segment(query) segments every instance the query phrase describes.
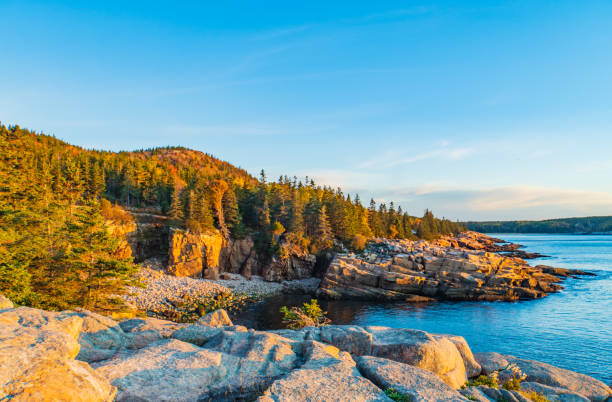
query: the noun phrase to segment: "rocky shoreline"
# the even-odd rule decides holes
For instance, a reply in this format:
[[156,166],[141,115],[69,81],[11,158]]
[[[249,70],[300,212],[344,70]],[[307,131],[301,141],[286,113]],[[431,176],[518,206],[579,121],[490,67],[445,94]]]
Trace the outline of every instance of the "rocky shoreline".
[[[249,239],[231,243],[217,236],[209,235],[192,238],[182,232],[176,232],[171,237],[170,256],[167,262],[162,255],[143,261],[138,277],[147,287],[133,287],[123,299],[135,309],[157,318],[172,318],[177,311],[177,305],[196,301],[222,293],[247,296],[252,301],[282,294],[311,294],[322,298],[376,300],[404,300],[410,302],[427,302],[436,300],[495,301],[511,301],[540,298],[561,290],[561,282],[567,277],[591,274],[583,271],[558,268],[541,265],[531,266],[524,259],[507,254],[511,252],[516,253],[520,246],[474,232],[444,237],[429,242],[404,240],[372,239],[363,254],[345,253],[330,254],[325,258],[302,254],[274,261],[268,266],[261,266],[253,256]],[[329,260],[329,265],[320,264],[319,271],[315,270],[316,261]],[[206,272],[214,274],[214,279],[204,278]]]
[[542,298],[563,288],[559,283],[569,276],[591,275],[583,271],[558,268],[541,265],[531,266],[521,258],[494,253],[487,250],[501,250],[493,246],[496,240],[474,232],[467,232],[454,237],[444,237],[433,242],[404,240],[374,239],[364,254],[345,253],[336,255],[327,270],[317,291],[317,296],[335,299],[393,300],[422,301],[437,299],[475,301],[511,301]]
[[[338,326],[310,327],[299,330],[257,331],[234,325],[222,310],[211,313],[192,325],[149,318],[135,318],[119,322],[83,309],[59,312],[51,312],[24,307],[14,308],[8,300],[0,296],[0,400],[36,401],[228,401],[232,400],[285,401],[391,401],[390,394],[417,401],[528,401],[532,400],[609,401],[612,390],[600,381],[584,375],[535,361],[494,353],[472,353],[465,339],[459,336],[427,333],[419,330],[379,327]],[[523,379],[518,388],[487,386],[467,381],[480,375],[502,383],[513,378]]]

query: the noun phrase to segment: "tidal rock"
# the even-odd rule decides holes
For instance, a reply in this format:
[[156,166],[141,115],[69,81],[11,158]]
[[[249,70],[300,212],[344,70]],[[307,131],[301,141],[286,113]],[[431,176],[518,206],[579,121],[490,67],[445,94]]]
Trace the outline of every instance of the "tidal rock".
[[354,361],[348,353],[339,351],[336,347],[312,341],[308,341],[306,345],[306,360],[305,364],[288,375],[274,382],[257,401],[263,402],[306,401],[318,402],[353,401],[391,401],[382,390],[360,375]]
[[198,319],[197,322],[198,325],[205,325],[215,327],[228,326],[232,326],[233,324],[227,313],[224,309],[218,309],[203,316]]
[[[487,252],[487,246],[466,248],[453,237],[432,242],[403,240],[377,239],[369,246],[371,251],[361,256],[345,253],[336,255],[325,272],[316,295],[336,299],[350,299],[413,300],[417,297],[439,298],[453,300],[463,300],[510,301],[545,297],[548,293],[557,292],[562,288],[558,283],[564,278],[548,272],[558,273],[562,271],[544,267],[531,267],[523,259]],[[469,241],[475,242],[481,237],[477,236]]]
[[454,344],[447,338],[440,336],[436,339],[431,335],[423,331],[408,329],[380,327],[365,327],[366,331],[372,334],[372,344],[371,355],[397,361],[419,367],[430,371],[436,374],[446,383],[453,388],[460,388],[467,380],[465,364],[461,355]]
[[504,356],[509,362],[518,366],[522,371],[527,376],[525,380],[529,382],[534,382],[554,387],[563,388],[577,393],[586,397],[592,401],[603,401],[612,396],[612,390],[604,383],[586,375],[560,368],[544,363],[536,361],[517,358],[513,356]]
[[0,310],[13,308],[14,306],[11,300],[10,300],[4,296],[5,295],[0,294]]
[[342,350],[358,356],[372,354],[372,344],[373,338],[372,334],[361,327],[357,326],[343,325],[331,325],[329,326],[324,326],[320,328],[320,339],[321,341],[335,346]]
[[433,334],[432,336],[436,339],[443,338],[447,339],[453,343],[461,355],[463,359],[465,366],[466,370],[466,374],[469,378],[478,376],[481,372],[481,366],[476,360],[464,337],[456,335],[442,334]]
[[489,375],[496,371],[502,370],[506,368],[510,365],[509,361],[504,358],[507,356],[494,352],[484,352],[480,353],[474,353],[474,357],[477,362],[482,368],[482,374]]
[[431,372],[417,367],[382,358],[367,356],[363,356],[357,359],[357,367],[362,374],[373,382],[380,388],[385,389],[392,388],[398,392],[407,396],[412,401],[421,401],[426,402],[441,401],[466,401],[468,400],[455,390],[440,380],[440,378]]

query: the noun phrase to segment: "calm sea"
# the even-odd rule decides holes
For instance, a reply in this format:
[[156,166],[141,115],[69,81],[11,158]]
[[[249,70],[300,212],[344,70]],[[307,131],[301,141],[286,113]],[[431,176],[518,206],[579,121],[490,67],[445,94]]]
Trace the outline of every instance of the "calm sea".
[[[541,361],[589,375],[601,380],[608,384],[612,381],[612,236],[582,235],[534,235],[496,234],[492,236],[524,245],[525,250],[550,255],[550,257],[531,261],[532,264],[543,264],[592,271],[598,275],[591,277],[571,278],[565,281],[565,289],[561,292],[539,300],[514,302],[441,302],[420,306],[403,302],[379,303],[348,301],[320,301],[334,324],[378,325],[421,329],[429,332],[458,334],[464,336],[474,352],[493,351]],[[272,299],[251,308],[238,321],[262,329],[281,328],[278,310],[281,305],[299,305],[305,298],[293,296]]]

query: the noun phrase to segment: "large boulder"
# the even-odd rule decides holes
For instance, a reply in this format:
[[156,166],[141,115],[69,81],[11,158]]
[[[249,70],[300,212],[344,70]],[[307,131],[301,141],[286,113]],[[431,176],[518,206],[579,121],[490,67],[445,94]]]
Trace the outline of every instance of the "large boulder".
[[117,391],[105,378],[97,374],[84,362],[75,361],[80,346],[77,340],[82,323],[82,319],[68,313],[52,313],[26,308],[3,311],[0,315],[0,398],[16,401],[54,401],[58,400],[73,401],[111,401]]
[[52,312],[26,307],[19,307],[0,312],[0,325],[17,325],[34,329],[34,330],[59,332],[68,335],[71,339],[76,339],[80,333],[83,322],[82,318],[77,316],[74,312]]
[[259,274],[259,264],[255,250],[255,245],[252,237],[248,236],[243,239],[232,239],[228,241],[221,251],[220,258],[220,265],[223,271],[242,275],[248,278],[255,274]]
[[503,370],[511,364],[517,366],[526,377],[525,381],[529,383],[537,383],[566,390],[583,396],[593,401],[603,401],[612,396],[612,390],[604,383],[586,375],[560,368],[544,363],[536,361],[523,359],[508,355],[504,355],[492,352],[486,353],[474,353],[475,358],[482,367],[483,373],[488,375],[495,371]]
[[392,388],[398,392],[407,396],[412,401],[434,402],[453,401],[466,401],[466,398],[445,383],[437,376],[431,372],[417,367],[382,358],[367,356],[363,356],[357,359],[357,366],[362,375],[369,379],[380,388],[385,389]]
[[171,336],[173,339],[177,339],[181,341],[190,343],[199,346],[203,346],[214,337],[219,335],[223,332],[223,328],[218,328],[209,326],[195,325],[191,325],[180,329],[174,332]]
[[331,325],[329,326],[324,326],[320,328],[320,339],[321,341],[335,346],[342,350],[358,356],[371,354],[373,335],[361,327],[357,326],[343,325]]
[[453,343],[461,355],[463,359],[465,365],[466,373],[467,377],[475,377],[480,374],[482,369],[480,365],[476,360],[467,342],[464,337],[456,335],[442,334],[435,334],[432,336],[436,339],[440,339],[443,338],[447,339]]
[[382,390],[361,376],[354,361],[348,353],[339,351],[336,347],[313,341],[307,341],[305,347],[306,360],[304,365],[293,371],[288,375],[274,382],[257,401],[263,402],[302,401],[322,402],[349,401],[391,401]]
[[109,360],[92,364],[98,374],[103,376],[118,388],[116,401],[143,401],[147,400],[166,401],[188,401],[208,399],[210,386],[220,381],[230,373],[234,373],[238,359],[230,356],[225,356],[221,353],[200,348],[194,345],[176,340],[167,339],[155,342],[142,349],[134,350],[123,350]]
[[467,379],[465,365],[462,357],[453,342],[443,337],[435,338],[431,335],[423,331],[408,329],[380,327],[366,327],[365,330],[372,334],[372,344],[371,355],[381,357],[412,365],[431,371],[436,374],[448,385],[456,389],[464,385]]
[[223,309],[218,309],[203,316],[198,319],[197,322],[198,325],[204,325],[213,327],[232,326],[233,324],[227,312]]
[[[174,339],[166,339],[155,342],[139,350],[122,350],[111,359],[93,364],[97,372],[106,377],[119,389],[116,400],[170,400],[177,401],[235,399],[245,398],[262,392],[274,379],[286,374],[295,368],[298,362],[298,356],[292,348],[300,349],[294,342],[276,335],[263,332],[224,331],[219,329],[206,327],[218,333],[206,342],[205,348]],[[177,333],[184,332],[188,328],[182,328]]]
[[477,362],[481,367],[483,375],[489,375],[496,371],[502,370],[506,368],[510,365],[509,361],[504,358],[507,356],[494,352],[481,352],[479,353],[474,353],[474,357]]

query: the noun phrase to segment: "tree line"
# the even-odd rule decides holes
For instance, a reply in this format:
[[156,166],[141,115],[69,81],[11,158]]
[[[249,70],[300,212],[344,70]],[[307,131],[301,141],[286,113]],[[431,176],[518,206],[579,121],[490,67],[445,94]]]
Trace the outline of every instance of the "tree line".
[[179,147],[167,147],[128,152],[111,152],[88,150],[68,144],[53,137],[10,126],[0,125],[0,291],[18,302],[45,308],[61,309],[79,305],[102,310],[119,308],[120,302],[115,296],[130,283],[135,268],[131,261],[116,254],[117,240],[110,236],[105,221],[117,219],[118,213],[108,206],[108,201],[134,211],[139,210],[168,215],[171,225],[194,232],[219,231],[225,236],[238,239],[251,235],[262,258],[283,257],[296,248],[305,252],[316,253],[335,248],[363,249],[367,239],[373,237],[428,239],[465,230],[462,224],[436,218],[428,210],[421,219],[411,216],[392,202],[378,204],[372,200],[365,207],[357,195],[344,194],[342,189],[316,185],[313,179],[282,176],[276,181],[269,181],[263,170],[258,180],[241,169],[207,154]]
[[612,233],[612,216],[600,216],[596,217],[567,218],[536,221],[495,221],[473,222],[467,222],[466,225],[470,230],[486,233],[558,233],[579,234],[602,233]]

